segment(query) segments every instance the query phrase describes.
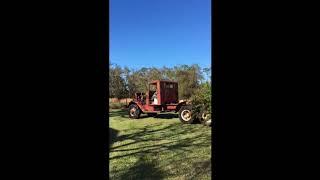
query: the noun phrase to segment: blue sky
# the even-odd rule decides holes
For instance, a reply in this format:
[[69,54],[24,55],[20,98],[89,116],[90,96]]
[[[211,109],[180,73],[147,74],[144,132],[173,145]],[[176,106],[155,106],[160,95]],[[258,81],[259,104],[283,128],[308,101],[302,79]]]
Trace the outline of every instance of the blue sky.
[[109,44],[110,50],[110,59],[111,63],[115,63],[121,66],[128,66],[129,68],[152,67],[161,67],[165,66],[170,67],[181,64],[198,64],[202,67],[209,67],[211,64],[211,0],[110,0],[110,29],[109,33],[110,40]]

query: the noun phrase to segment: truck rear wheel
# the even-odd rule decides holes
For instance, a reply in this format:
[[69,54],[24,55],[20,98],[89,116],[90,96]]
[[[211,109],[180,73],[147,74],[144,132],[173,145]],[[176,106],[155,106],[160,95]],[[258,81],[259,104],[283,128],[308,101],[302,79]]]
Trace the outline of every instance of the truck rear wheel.
[[207,121],[211,120],[211,115],[208,111],[204,110],[200,113],[201,115],[200,122],[205,125],[208,125],[208,123],[212,123]]
[[182,106],[179,111],[179,118],[182,123],[187,124],[191,124],[194,120],[192,116],[192,107],[190,106]]
[[129,118],[136,119],[138,119],[140,117],[141,111],[137,105],[135,104],[131,104],[129,107]]

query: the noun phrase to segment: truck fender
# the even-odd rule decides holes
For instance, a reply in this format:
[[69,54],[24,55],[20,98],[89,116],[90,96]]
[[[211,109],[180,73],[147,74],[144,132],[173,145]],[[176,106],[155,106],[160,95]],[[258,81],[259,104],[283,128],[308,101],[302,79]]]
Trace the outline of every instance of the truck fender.
[[175,110],[176,113],[179,111],[182,106],[186,105],[186,102],[180,102],[177,106]]
[[143,113],[144,113],[142,108],[141,105],[140,105],[137,103],[133,101],[132,101],[128,104],[128,108],[131,104],[134,104],[138,106],[142,114]]

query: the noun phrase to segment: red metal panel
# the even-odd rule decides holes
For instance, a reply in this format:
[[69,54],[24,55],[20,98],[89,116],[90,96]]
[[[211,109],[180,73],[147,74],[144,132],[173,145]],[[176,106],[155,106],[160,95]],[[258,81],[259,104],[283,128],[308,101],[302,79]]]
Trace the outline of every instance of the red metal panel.
[[177,83],[173,82],[163,82],[163,90],[162,88],[163,94],[162,92],[163,97],[162,102],[167,104],[168,103],[177,103],[178,101],[178,90]]
[[160,98],[161,98],[160,102],[162,102],[160,104],[166,100],[164,98],[165,94],[164,87],[164,83],[162,82],[158,83],[160,84],[160,87],[159,87],[161,94]]
[[176,106],[169,106],[171,105],[167,106],[167,110],[175,110],[176,108]]
[[[171,81],[165,81],[155,80],[157,81],[152,81],[149,85],[150,87],[150,84],[156,84],[157,92],[158,105],[165,104],[171,104],[166,108],[165,106],[164,109],[166,109],[171,110],[176,108],[176,105],[171,105],[177,103],[178,103],[178,86],[177,82]],[[143,111],[155,111],[159,109],[159,107],[161,111],[160,105],[155,108],[155,106],[149,103],[149,98],[154,94],[149,94],[150,92],[150,88],[147,94],[146,93],[147,96],[146,103],[143,108]],[[167,83],[169,86],[168,88],[166,85]]]
[[157,94],[158,104],[161,104],[162,102],[161,98],[160,98],[162,93],[161,88],[160,81],[157,81],[157,92],[158,90]]

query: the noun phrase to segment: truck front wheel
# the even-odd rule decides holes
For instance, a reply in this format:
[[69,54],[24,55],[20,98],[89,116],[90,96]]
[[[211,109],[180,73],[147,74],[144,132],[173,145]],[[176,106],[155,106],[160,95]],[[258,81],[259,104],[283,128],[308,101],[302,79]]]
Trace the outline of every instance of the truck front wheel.
[[179,111],[179,118],[182,123],[187,124],[191,124],[193,121],[194,120],[192,116],[192,107],[190,106],[182,106]]
[[129,118],[136,119],[138,119],[140,116],[141,112],[139,108],[136,104],[131,104],[129,107]]

